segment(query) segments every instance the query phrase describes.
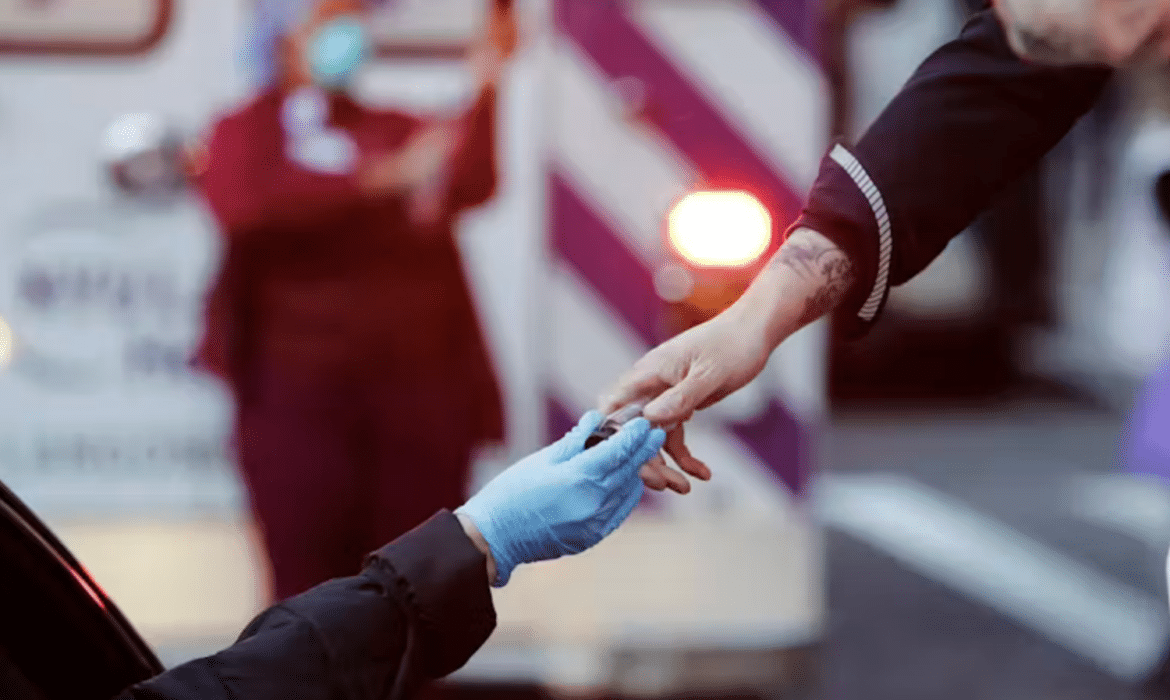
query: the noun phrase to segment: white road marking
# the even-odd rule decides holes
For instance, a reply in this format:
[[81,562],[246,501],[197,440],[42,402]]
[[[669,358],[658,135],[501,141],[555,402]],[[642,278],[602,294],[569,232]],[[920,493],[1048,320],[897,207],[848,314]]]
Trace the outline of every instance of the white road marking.
[[1160,661],[1168,638],[1165,605],[1029,538],[998,521],[910,479],[893,475],[824,476],[815,487],[825,524],[879,548],[913,570],[985,604],[1122,679],[1132,681],[1145,677]]
[[1126,474],[1079,475],[1068,484],[1066,496],[1072,512],[1085,520],[1106,528],[1129,536],[1155,549],[1165,549],[1170,542],[1170,488],[1157,478]]

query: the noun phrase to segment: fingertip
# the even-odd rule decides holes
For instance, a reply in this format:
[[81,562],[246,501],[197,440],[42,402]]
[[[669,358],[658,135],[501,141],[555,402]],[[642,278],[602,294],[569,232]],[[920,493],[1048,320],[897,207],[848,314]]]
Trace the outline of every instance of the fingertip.
[[668,484],[664,477],[653,471],[647,473],[644,469],[639,475],[640,480],[648,488],[660,492],[666,489]]
[[689,456],[682,458],[676,455],[672,454],[675,462],[680,469],[688,475],[703,481],[709,481],[712,476],[711,470],[703,463]]
[[601,396],[598,400],[597,404],[598,410],[604,414],[608,414],[614,412],[629,401],[623,401],[621,395],[612,393]]
[[644,421],[644,423],[637,429],[633,437],[634,443],[640,451],[644,450],[649,451],[651,455],[658,453],[662,448],[665,443],[665,437],[661,430],[652,426],[648,421]]
[[637,474],[645,486],[655,491],[663,491],[667,485],[666,479],[659,471],[651,460],[639,468]]
[[604,411],[610,412],[635,401],[657,395],[671,386],[659,377],[656,370],[636,367],[621,377],[611,390],[600,397],[600,402]]
[[675,415],[677,401],[670,397],[664,395],[654,399],[647,404],[643,410],[643,416],[658,426],[677,422],[677,418]]
[[685,471],[696,478],[704,481],[708,481],[712,478],[712,473],[709,467],[703,462],[697,459],[687,451],[684,459],[680,461],[680,466],[685,466]]
[[[644,436],[652,431],[652,427],[650,421],[642,417],[638,417],[629,421],[622,426],[619,432],[625,433],[632,436]],[[637,439],[633,437],[629,439]]]
[[642,418],[636,418],[622,426],[619,432],[621,441],[620,450],[623,459],[628,459],[638,453],[646,443],[646,437],[652,429],[650,423]]
[[599,427],[604,422],[604,416],[596,410],[590,410],[581,416],[576,426],[576,430],[587,434],[591,433]]

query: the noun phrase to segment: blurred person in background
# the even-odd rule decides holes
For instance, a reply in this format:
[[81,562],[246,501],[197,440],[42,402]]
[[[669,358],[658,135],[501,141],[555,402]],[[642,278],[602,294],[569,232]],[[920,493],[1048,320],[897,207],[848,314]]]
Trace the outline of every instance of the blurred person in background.
[[[245,628],[236,644],[210,657],[193,660],[125,690],[119,700],[178,700],[328,698],[355,700],[402,700],[413,696],[426,681],[455,672],[487,639],[497,622],[489,587],[506,585],[516,565],[581,553],[612,533],[638,504],[644,490],[637,471],[663,444],[664,434],[643,419],[634,420],[609,439],[587,450],[585,441],[602,423],[602,415],[589,411],[563,439],[505,470],[453,513],[445,510],[368,556],[361,573],[326,582],[262,612]],[[425,469],[424,461],[410,466]]]
[[[683,421],[747,384],[762,371],[771,352],[791,334],[833,311],[836,331],[851,339],[863,336],[878,319],[890,287],[905,282],[924,269],[1001,192],[1036,165],[1095,103],[1116,67],[1170,62],[1170,0],[1001,0],[993,9],[987,1],[968,21],[959,36],[930,55],[853,147],[835,146],[825,158],[801,216],[787,231],[786,241],[742,297],[722,314],[656,347],[639,360],[600,402],[606,411],[634,401],[647,402],[642,414],[654,423],[670,426],[665,449],[682,471],[700,479],[710,478],[710,470],[686,448]],[[686,475],[671,469],[660,455],[642,470],[650,488],[685,488]]]
[[238,458],[271,563],[275,597],[280,600],[348,571],[367,551],[400,535],[437,509],[455,507],[463,498],[470,460],[479,445],[505,438],[498,387],[461,264],[454,232],[457,215],[490,199],[496,187],[495,140],[496,82],[516,39],[511,6],[496,2],[485,32],[468,56],[480,86],[474,104],[458,118],[443,121],[362,106],[348,90],[372,50],[369,21],[373,0],[259,0],[247,51],[258,80],[258,96],[214,125],[200,186],[226,240],[223,262],[208,302],[200,363],[224,378],[236,398]]

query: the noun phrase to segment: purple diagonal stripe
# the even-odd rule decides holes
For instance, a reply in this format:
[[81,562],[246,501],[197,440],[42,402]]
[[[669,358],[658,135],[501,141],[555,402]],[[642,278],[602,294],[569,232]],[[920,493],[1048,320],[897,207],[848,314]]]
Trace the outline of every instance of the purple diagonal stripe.
[[814,0],[755,0],[758,6],[775,21],[796,46],[802,49],[809,60],[815,64],[820,64],[820,39],[819,34],[820,24],[819,3]]
[[1123,444],[1123,462],[1130,471],[1155,475],[1170,481],[1170,363],[1159,369],[1147,382],[1138,397]]
[[549,444],[558,440],[576,426],[578,418],[574,417],[574,413],[559,400],[552,396],[546,396],[546,422],[547,440]]
[[748,422],[728,424],[731,430],[749,450],[797,495],[802,494],[807,480],[810,462],[809,427],[802,424],[778,401],[770,401],[766,409],[758,416]]
[[784,229],[799,211],[801,200],[785,182],[722,117],[674,66],[668,62],[622,11],[621,6],[613,0],[556,0],[557,25],[588,54],[600,69],[612,79],[636,78],[646,90],[647,106],[645,118],[675,144],[696,166],[710,185],[719,188],[738,188],[753,192],[773,213],[780,227]]
[[585,203],[561,176],[554,174],[550,177],[551,234],[553,249],[574,268],[643,341],[650,348],[663,340],[657,330],[663,304],[656,294],[651,274],[622,241]]

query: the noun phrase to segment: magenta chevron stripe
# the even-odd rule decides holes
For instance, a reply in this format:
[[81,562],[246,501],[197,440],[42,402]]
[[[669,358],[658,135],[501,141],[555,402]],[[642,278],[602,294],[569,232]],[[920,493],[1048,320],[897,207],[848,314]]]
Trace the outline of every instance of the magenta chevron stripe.
[[624,242],[573,190],[564,178],[554,173],[550,178],[551,234],[552,244],[557,253],[575,269],[638,336],[647,347],[652,347],[665,339],[658,330],[663,303],[656,294],[651,274]]
[[770,401],[765,411],[747,422],[728,425],[744,445],[784,483],[797,495],[801,495],[810,471],[811,453],[808,434],[809,428],[801,423],[777,401]]
[[558,440],[575,427],[578,419],[573,411],[569,409],[559,400],[552,396],[546,396],[545,406],[546,412],[545,423],[547,434],[547,442],[550,444]]
[[611,79],[635,77],[646,87],[649,107],[645,117],[679,148],[698,168],[710,186],[717,188],[739,188],[754,192],[773,213],[781,229],[798,215],[801,200],[791,188],[722,117],[674,66],[663,56],[622,11],[621,4],[611,0],[557,0],[556,12],[559,29],[574,40]]

